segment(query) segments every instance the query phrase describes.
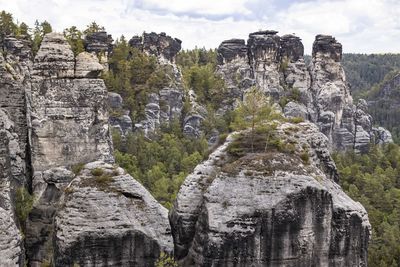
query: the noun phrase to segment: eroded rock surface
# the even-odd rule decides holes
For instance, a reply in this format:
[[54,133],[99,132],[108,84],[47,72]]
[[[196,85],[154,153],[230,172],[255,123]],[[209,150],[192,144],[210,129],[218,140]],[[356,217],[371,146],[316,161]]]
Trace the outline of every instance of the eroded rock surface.
[[55,219],[55,266],[69,266],[76,263],[82,266],[153,266],[158,258],[161,251],[171,252],[173,246],[167,214],[167,210],[159,204],[141,184],[136,181],[122,169],[102,162],[94,162],[87,165],[63,192],[62,203]]
[[192,174],[188,176],[180,190],[170,216],[175,245],[175,253],[183,266],[366,266],[370,224],[365,210],[360,204],[350,199],[336,183],[337,177],[336,167],[329,153],[329,141],[314,124],[308,123],[293,124],[285,123],[278,127],[275,134],[291,147],[279,149],[260,140],[253,153],[234,154],[239,150],[230,150],[229,146],[233,145],[244,152],[250,149],[249,136],[239,136],[239,144],[232,135],[227,142],[213,153],[207,161],[197,166]]
[[20,151],[18,136],[15,132],[14,124],[4,110],[0,108],[0,266],[11,267],[20,266],[24,264],[24,260],[23,237],[17,225],[15,211],[15,194],[17,189],[25,184],[24,169],[24,165],[21,156],[23,156],[21,149]]
[[341,62],[342,55],[342,45],[329,35],[317,35],[313,46],[311,67],[307,68],[303,58],[304,48],[299,37],[292,35],[278,36],[276,31],[261,31],[250,34],[246,45],[243,40],[232,39],[222,42],[218,50],[218,59],[219,65],[217,71],[224,79],[230,94],[223,104],[223,110],[228,110],[234,108],[235,100],[241,99],[248,88],[254,85],[280,103],[286,114],[290,117],[298,116],[316,123],[321,131],[327,136],[333,149],[342,150],[353,149],[359,152],[367,152],[370,143],[383,143],[383,139],[390,143],[390,138],[380,138],[378,132],[372,129],[373,120],[369,114],[365,104],[354,104]]
[[[70,61],[74,62],[73,54],[69,45],[61,34],[51,34],[46,35],[35,59],[31,98],[32,112],[32,162],[35,173],[54,167],[65,166],[97,160],[113,161],[111,140],[109,131],[107,105],[106,106],[107,90],[103,80],[95,78],[83,78],[75,79],[75,72],[67,77],[60,74],[48,77],[48,73],[57,71],[58,66],[69,66]],[[69,69],[62,68],[62,73],[69,73]],[[87,55],[91,63],[95,59]],[[78,74],[82,74],[82,70],[78,70]],[[78,56],[78,63],[82,57]]]
[[129,45],[138,49],[145,52],[155,56],[164,58],[169,61],[174,62],[176,54],[181,50],[181,45],[182,41],[176,38],[174,38],[163,33],[158,34],[154,32],[149,33],[145,33],[141,36],[136,36],[132,37],[129,41]]

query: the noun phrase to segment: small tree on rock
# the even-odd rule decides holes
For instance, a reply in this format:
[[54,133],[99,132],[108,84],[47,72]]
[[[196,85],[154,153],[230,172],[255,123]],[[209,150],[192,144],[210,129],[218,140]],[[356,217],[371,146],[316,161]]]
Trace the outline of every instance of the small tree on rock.
[[254,152],[254,138],[255,132],[258,128],[262,126],[264,122],[279,118],[281,116],[274,110],[270,104],[269,98],[260,90],[254,86],[244,95],[244,100],[240,102],[238,107],[235,111],[234,121],[231,126],[235,130],[241,130],[250,128],[251,132],[251,148]]

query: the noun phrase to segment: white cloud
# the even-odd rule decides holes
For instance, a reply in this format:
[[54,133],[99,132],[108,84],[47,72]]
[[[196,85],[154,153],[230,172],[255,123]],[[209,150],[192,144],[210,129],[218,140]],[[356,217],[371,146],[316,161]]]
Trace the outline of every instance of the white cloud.
[[176,0],[32,0],[0,0],[0,9],[4,9],[14,14],[14,17],[33,25],[36,18],[40,21],[47,20],[52,24],[55,30],[60,31],[67,27],[74,25],[83,29],[93,20],[104,26],[116,38],[122,34],[129,38],[135,34],[139,34],[145,31],[165,32],[182,40],[184,48],[192,48],[196,45],[200,47],[204,46],[208,48],[217,47],[223,40],[233,38],[247,38],[248,34],[259,29],[272,29],[279,30],[280,34],[293,33],[302,38],[305,45],[305,52],[310,55],[312,43],[316,34],[322,33],[334,35],[343,45],[345,52],[400,52],[400,46],[396,45],[400,37],[400,1],[394,0],[334,0],[294,1],[284,4],[279,0]]
[[147,9],[157,9],[162,10],[169,11],[173,13],[187,13],[209,15],[215,15],[238,14],[243,14],[247,15],[251,13],[244,5],[250,0],[199,0],[195,1],[181,0],[170,0],[166,1],[152,0],[148,0],[146,1],[140,1],[140,7]]

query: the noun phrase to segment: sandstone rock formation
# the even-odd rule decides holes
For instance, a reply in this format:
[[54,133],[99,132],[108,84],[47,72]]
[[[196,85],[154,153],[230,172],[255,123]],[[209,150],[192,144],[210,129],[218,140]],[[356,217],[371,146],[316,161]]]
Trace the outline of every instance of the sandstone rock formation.
[[113,41],[112,37],[104,31],[100,31],[98,32],[93,32],[86,35],[84,41],[85,51],[90,52],[88,53],[94,54],[99,58],[99,62],[103,65],[104,69],[108,70],[108,57],[111,53],[113,48],[113,44],[112,46]]
[[86,165],[76,178],[65,188],[61,206],[57,213],[55,220],[55,266],[70,266],[76,263],[82,266],[154,266],[161,251],[171,252],[173,246],[167,214],[167,210],[159,204],[141,184],[136,181],[122,169],[102,162],[94,162]]
[[180,51],[181,47],[181,40],[168,36],[164,33],[157,34],[157,33],[152,32],[150,33],[145,33],[141,36],[136,36],[132,37],[129,41],[129,45],[140,50],[152,55],[166,59],[168,61],[174,62],[176,54]]
[[[285,114],[290,117],[298,116],[309,120],[317,124],[322,132],[329,138],[332,148],[341,150],[352,149],[359,151],[367,151],[370,142],[383,143],[372,127],[372,118],[363,104],[354,104],[340,61],[342,56],[342,46],[332,36],[324,35],[317,35],[313,47],[311,67],[307,68],[303,58],[304,48],[299,37],[291,35],[278,36],[276,31],[261,31],[250,34],[247,44],[242,40],[234,39],[222,42],[218,50],[218,58],[219,66],[217,72],[225,79],[230,96],[225,104],[225,110],[233,107],[234,99],[241,98],[248,88],[255,85],[283,106]],[[390,143],[391,138],[385,140]]]
[[184,98],[184,93],[182,81],[182,75],[175,63],[175,57],[181,48],[181,40],[168,36],[164,33],[157,34],[153,32],[151,33],[145,33],[141,36],[134,36],[129,41],[129,45],[151,56],[155,56],[160,67],[165,70],[168,76],[169,84],[157,92],[148,95],[148,101],[145,107],[145,119],[135,123],[135,128],[144,132],[146,136],[150,136],[161,124],[168,124],[175,120],[180,120],[182,113]]
[[[98,78],[103,67],[98,62],[96,56],[85,51],[75,58],[69,45],[61,34],[52,33],[46,35],[35,59],[30,78],[31,89],[28,93],[27,121],[31,122],[29,154],[31,160],[32,176],[31,184],[35,202],[26,222],[25,237],[25,246],[28,266],[35,267],[50,263],[56,266],[71,266],[75,263],[85,266],[153,266],[161,251],[172,252],[172,244],[166,210],[137,182],[122,170],[112,165],[114,161],[108,120],[107,101],[109,97],[103,80]],[[18,261],[24,251],[20,248],[17,252],[20,241],[18,234],[13,234],[13,238],[0,236],[11,243],[6,251],[8,260]],[[10,231],[17,230],[12,214],[4,217],[8,224],[4,224]],[[99,160],[100,162],[90,163],[80,172],[82,164]],[[11,156],[17,158],[13,153],[9,152]]]
[[207,161],[196,167],[193,173],[187,177],[180,190],[170,216],[175,245],[175,253],[183,266],[366,266],[367,257],[366,252],[368,244],[370,227],[366,211],[360,204],[350,199],[335,182],[337,178],[336,167],[329,154],[328,140],[313,123],[289,124],[285,123],[278,126],[275,135],[282,138],[282,142],[291,145],[283,148],[275,147],[265,139],[257,139],[256,151],[249,153],[249,138],[246,134],[231,136],[226,143],[214,152]]
[[133,125],[132,120],[129,115],[130,114],[129,110],[124,109],[123,106],[123,101],[122,97],[118,94],[113,92],[109,92],[108,95],[108,107],[110,111],[109,122],[110,126],[117,130],[119,134],[123,137],[124,137],[133,131]]
[[23,238],[17,219],[15,205],[17,190],[22,187],[27,186],[29,173],[29,155],[27,152],[29,148],[28,141],[27,103],[26,92],[29,91],[30,85],[28,82],[31,63],[30,59],[31,55],[28,42],[11,37],[7,37],[2,40],[0,55],[0,266],[22,266],[24,263],[24,256]]
[[23,249],[23,242],[22,235],[17,225],[14,209],[15,205],[15,194],[18,187],[25,185],[24,166],[21,157],[23,155],[18,143],[18,136],[15,132],[14,124],[9,118],[7,114],[0,107],[0,266],[19,266],[24,264]]
[[[52,33],[46,35],[35,59],[33,70],[31,100],[32,136],[32,163],[34,171],[33,187],[35,192],[42,182],[40,172],[53,167],[64,166],[71,166],[75,164],[97,160],[113,161],[111,140],[108,123],[108,116],[106,103],[107,93],[103,80],[96,78],[84,78],[82,73],[83,63],[78,63],[79,69],[76,69],[79,77],[75,78],[74,57],[69,45],[61,34]],[[98,70],[96,64],[93,71],[93,58],[86,54],[82,54],[77,57],[77,62],[82,61],[82,56],[88,59],[84,70],[88,73],[92,73]]]
[[24,162],[25,158],[25,155],[28,148],[28,135],[27,106],[29,106],[29,102],[27,98],[27,93],[30,89],[30,84],[29,80],[30,76],[30,70],[32,65],[30,48],[28,42],[23,40],[19,40],[12,37],[8,37],[3,41],[4,53],[0,53],[0,108],[4,109],[14,124],[14,130],[17,134],[21,151],[21,157]]

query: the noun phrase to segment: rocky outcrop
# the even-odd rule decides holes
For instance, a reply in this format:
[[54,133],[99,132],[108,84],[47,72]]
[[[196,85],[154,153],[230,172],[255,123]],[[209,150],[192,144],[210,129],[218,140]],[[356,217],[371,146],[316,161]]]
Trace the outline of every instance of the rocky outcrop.
[[161,89],[154,89],[155,92],[150,94],[147,96],[148,100],[144,111],[145,115],[145,119],[135,122],[135,128],[138,130],[143,131],[146,136],[150,137],[161,125],[165,124],[167,125],[176,120],[181,120],[184,98],[184,94],[181,70],[175,65],[175,57],[181,48],[181,40],[168,36],[164,33],[157,34],[153,32],[151,33],[145,33],[141,36],[135,36],[130,39],[129,44],[132,47],[136,48],[140,51],[157,58],[158,66],[161,69],[167,74],[167,85]]
[[[373,121],[366,108],[354,104],[340,61],[342,57],[342,45],[331,36],[325,35],[317,35],[313,47],[311,67],[307,68],[303,58],[304,48],[299,37],[291,35],[278,36],[276,31],[261,31],[250,34],[246,45],[243,40],[234,39],[222,42],[218,50],[219,66],[217,72],[225,79],[227,86],[227,91],[231,93],[225,102],[225,110],[234,108],[235,99],[241,99],[246,90],[254,84],[282,106],[286,115],[290,117],[298,116],[316,123],[320,129],[330,140],[331,148],[339,150],[353,149],[363,152],[368,151],[369,144],[378,140],[382,140],[372,128]],[[390,137],[384,140],[390,141]]]
[[136,181],[122,169],[102,162],[94,162],[87,165],[71,183],[64,189],[64,193],[61,199],[61,204],[55,219],[55,266],[71,266],[75,263],[81,266],[153,266],[158,258],[161,251],[171,252],[173,246],[167,214],[167,210],[158,203],[141,184]]
[[34,205],[32,210],[30,211],[26,225],[25,242],[26,254],[29,261],[29,266],[35,267],[40,266],[44,263],[49,263],[53,262],[54,252],[54,244],[53,240],[55,231],[54,222],[55,216],[62,204],[59,200],[63,194],[65,189],[75,176],[74,172],[62,166],[49,169],[42,172],[41,175],[44,185],[41,186],[44,188]]
[[181,45],[182,41],[176,38],[169,36],[164,33],[157,34],[157,33],[152,32],[150,33],[145,33],[141,36],[136,36],[132,37],[129,41],[129,45],[142,51],[154,56],[165,59],[170,62],[174,62],[176,54],[181,50]]
[[104,69],[108,71],[108,56],[112,53],[113,45],[113,40],[111,36],[104,31],[97,31],[99,32],[94,32],[86,34],[85,37],[84,41],[85,51],[95,55],[99,58],[99,62],[102,64]]
[[85,36],[84,45],[85,43],[85,50],[90,53],[94,53],[98,54],[103,53],[110,53],[112,52],[112,48],[113,38],[105,31],[100,31],[96,32],[93,32],[86,35]]
[[75,73],[75,77],[78,78],[97,78],[100,76],[101,72],[104,68],[99,62],[96,56],[96,55],[88,53],[89,52],[81,52],[76,58]]
[[16,190],[20,187],[25,185],[24,167],[25,167],[21,158],[24,155],[20,149],[19,144],[18,136],[15,132],[14,124],[4,110],[0,108],[0,265],[7,267],[21,266],[24,264],[23,245],[23,238],[16,221],[15,209],[15,200]]
[[[109,132],[107,106],[106,107],[107,90],[102,79],[94,78],[82,78],[82,63],[77,64],[80,68],[77,72],[79,78],[75,78],[74,65],[74,57],[70,47],[62,35],[52,33],[46,35],[36,57],[33,67],[33,72],[31,100],[32,110],[31,116],[32,120],[32,162],[35,174],[53,167],[64,166],[69,166],[80,163],[97,160],[113,161],[112,154],[112,146]],[[87,56],[90,60],[85,68],[87,73],[93,73],[93,57]],[[82,56],[86,58],[86,54],[80,54],[78,58],[78,62],[82,60]],[[39,182],[34,180],[34,186]]]
[[27,95],[30,90],[30,70],[32,65],[31,58],[31,52],[28,41],[20,40],[10,37],[6,37],[4,40],[3,47],[4,51],[0,55],[0,108],[7,112],[10,119],[14,125],[14,130],[18,137],[22,160],[27,160],[25,154],[28,149],[28,132],[27,111],[27,107],[29,107],[29,103],[27,99]]
[[130,133],[132,133],[133,129],[133,125],[132,120],[129,115],[130,114],[129,110],[124,109],[123,106],[123,101],[122,97],[118,94],[113,92],[109,92],[108,95],[108,106],[110,111],[109,122],[110,126],[114,128],[121,136],[125,137]]
[[52,241],[54,230],[54,216],[59,207],[59,199],[64,189],[75,175],[69,169],[74,166],[97,160],[113,162],[112,146],[108,122],[107,102],[107,90],[102,79],[97,78],[103,68],[98,62],[97,57],[85,52],[78,55],[75,59],[70,46],[61,34],[51,33],[45,36],[34,62],[31,81],[32,85],[30,97],[31,141],[31,155],[33,172],[32,183],[32,190],[36,200],[27,222],[26,246],[30,266],[39,266],[46,260],[52,261],[53,253],[53,246]]
[[175,245],[175,253],[183,266],[366,266],[370,224],[365,210],[360,204],[350,199],[336,183],[337,177],[336,167],[329,153],[329,141],[314,124],[308,123],[293,124],[286,123],[279,125],[273,136],[287,146],[280,147],[264,137],[256,137],[255,151],[249,153],[250,146],[248,133],[229,137],[226,143],[211,154],[208,160],[195,168],[194,172],[187,177],[179,192],[170,216]]

